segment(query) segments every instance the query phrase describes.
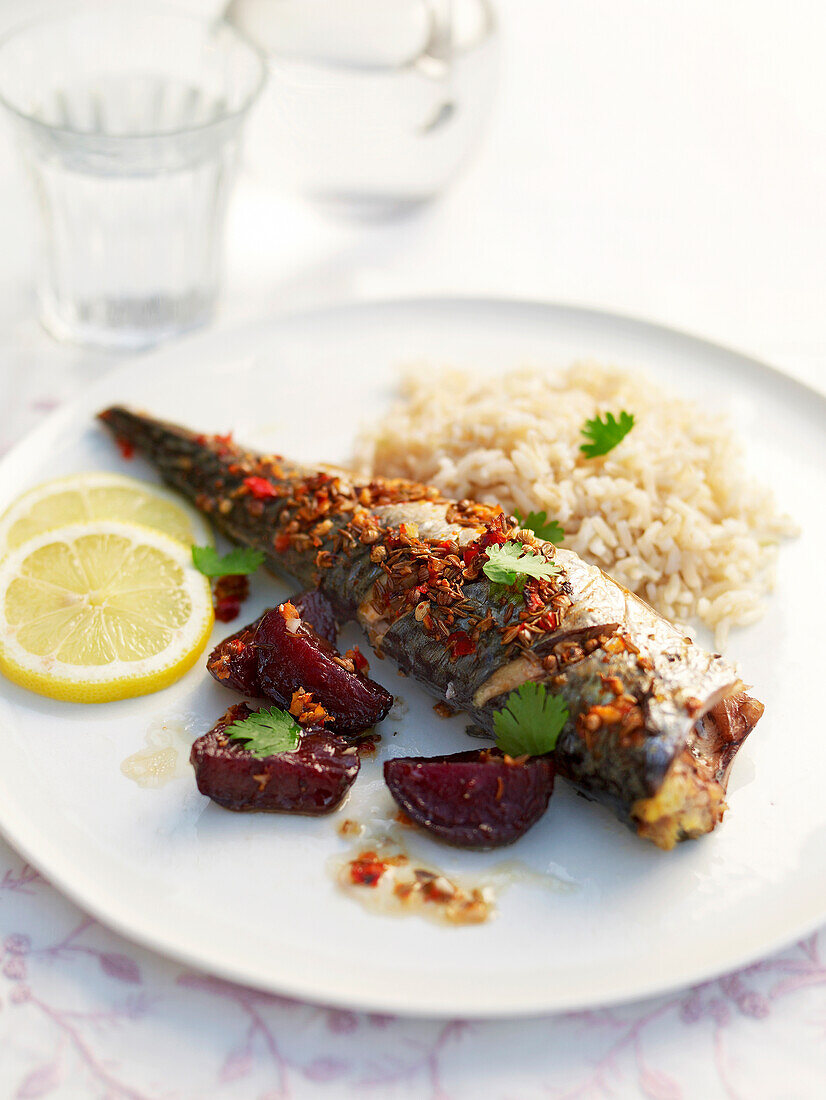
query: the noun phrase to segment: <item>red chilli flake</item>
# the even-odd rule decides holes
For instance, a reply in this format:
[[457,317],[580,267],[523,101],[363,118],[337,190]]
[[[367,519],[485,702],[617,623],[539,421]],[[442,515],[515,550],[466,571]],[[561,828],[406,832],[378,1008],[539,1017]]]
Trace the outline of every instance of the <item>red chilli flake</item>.
[[535,612],[540,610],[544,607],[545,602],[540,595],[536,592],[526,588],[524,592],[524,602],[526,607],[529,612]]
[[461,630],[453,632],[449,635],[445,643],[450,653],[451,660],[454,660],[460,657],[472,654],[476,651],[476,645],[466,632]]
[[134,456],[135,453],[133,444],[125,438],[117,436],[115,441],[120,451],[122,457],[126,460],[131,460]]
[[510,532],[506,524],[506,519],[503,513],[500,513],[487,524],[485,530],[476,542],[476,544],[481,550],[493,545],[500,546],[507,542],[509,538]]
[[226,457],[231,454],[234,448],[234,444],[232,432],[223,435],[217,434],[211,437],[201,435],[195,436],[195,442],[202,446],[211,446],[220,457]]
[[387,864],[379,859],[376,853],[371,851],[361,852],[358,857],[350,862],[350,877],[353,884],[363,886],[376,887],[380,879],[387,869]]
[[481,552],[479,546],[472,543],[465,547],[463,551],[463,560],[466,567],[470,566],[473,561]]
[[475,540],[464,548],[462,555],[465,567],[469,567],[480,554],[491,546],[500,546],[507,542],[509,537],[509,531],[506,527],[504,514],[500,513],[486,525],[484,532]]
[[360,672],[366,674],[369,670],[369,663],[367,659],[361,652],[357,645],[347,650],[344,656],[352,660],[356,669]]
[[282,553],[286,552],[289,549],[291,541],[289,534],[283,533],[276,536],[274,540],[274,547],[277,552]]
[[218,600],[214,602],[214,611],[215,617],[218,621],[226,623],[233,621],[239,616],[241,607],[240,601],[233,597],[229,597]]
[[275,486],[270,482],[264,478],[252,476],[243,479],[243,484],[254,498],[258,500],[269,500],[279,496],[279,492]]
[[245,575],[226,575],[217,579],[214,584],[213,595],[213,602],[216,619],[222,622],[229,622],[238,617],[242,604],[249,594],[249,578]]

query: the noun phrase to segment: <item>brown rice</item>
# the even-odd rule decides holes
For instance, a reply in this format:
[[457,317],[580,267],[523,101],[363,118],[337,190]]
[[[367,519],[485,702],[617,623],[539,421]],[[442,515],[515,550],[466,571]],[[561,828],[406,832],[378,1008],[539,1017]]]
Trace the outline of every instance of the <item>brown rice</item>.
[[[466,372],[417,367],[403,376],[401,399],[375,432],[364,433],[358,443],[357,463],[363,470],[387,476],[402,476],[433,484],[450,497],[500,503],[507,511],[543,510],[565,528],[564,545],[601,567],[673,621],[700,620],[714,631],[718,647],[724,644],[730,627],[755,622],[764,612],[763,596],[772,589],[779,542],[798,533],[793,521],[778,511],[772,493],[745,474],[741,449],[726,421],[655,387],[644,376],[591,364],[578,364],[557,373],[522,368],[498,377],[475,377]],[[586,459],[580,452],[582,424],[596,413],[633,411],[637,422],[628,436],[604,458]]]

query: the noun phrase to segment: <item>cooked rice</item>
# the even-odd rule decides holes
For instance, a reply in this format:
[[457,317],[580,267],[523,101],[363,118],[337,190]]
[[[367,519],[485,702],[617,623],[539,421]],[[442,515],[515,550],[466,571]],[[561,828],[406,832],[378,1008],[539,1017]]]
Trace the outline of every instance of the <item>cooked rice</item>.
[[[717,646],[723,646],[731,626],[753,623],[765,612],[763,597],[772,589],[779,542],[798,533],[793,521],[777,509],[772,493],[745,474],[742,451],[726,421],[661,390],[639,375],[591,364],[578,364],[558,373],[523,368],[498,377],[477,377],[465,372],[416,367],[403,376],[402,398],[376,430],[359,439],[357,461],[363,470],[386,476],[402,476],[435,485],[447,496],[499,503],[508,511],[545,511],[565,528],[564,545],[603,569],[674,622],[701,621],[714,631]],[[579,450],[585,419],[623,409],[634,413],[637,422],[627,437],[604,458],[586,459]]]

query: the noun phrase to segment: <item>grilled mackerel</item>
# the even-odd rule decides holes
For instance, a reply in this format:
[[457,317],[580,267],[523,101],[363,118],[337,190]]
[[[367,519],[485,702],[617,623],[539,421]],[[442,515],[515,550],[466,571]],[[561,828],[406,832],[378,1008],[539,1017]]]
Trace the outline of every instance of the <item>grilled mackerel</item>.
[[[733,665],[697,646],[636,596],[570,551],[540,541],[496,507],[445,500],[434,488],[398,479],[362,479],[336,468],[309,470],[277,456],[249,452],[227,436],[207,436],[115,406],[100,417],[121,444],[141,450],[169,484],[189,497],[230,539],[262,550],[272,570],[325,592],[342,618],[361,623],[379,655],[390,657],[452,710],[465,710],[488,733],[509,692],[531,680],[564,697],[570,716],[556,747],[557,770],[583,794],[605,804],[640,835],[664,848],[711,831],[723,817],[726,780],[734,755],[763,712],[763,705],[749,697]],[[488,547],[517,539],[560,567],[554,577],[528,578],[522,589],[491,584],[482,570]]]

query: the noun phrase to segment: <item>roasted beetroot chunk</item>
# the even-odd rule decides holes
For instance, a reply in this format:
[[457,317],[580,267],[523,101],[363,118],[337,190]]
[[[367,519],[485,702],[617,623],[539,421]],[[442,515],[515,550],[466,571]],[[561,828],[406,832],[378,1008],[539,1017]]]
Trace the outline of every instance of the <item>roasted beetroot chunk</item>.
[[[263,616],[256,632],[255,643],[258,648],[258,674],[259,690],[266,697],[288,706],[294,692],[300,689],[311,694],[332,719],[327,725],[332,730],[343,733],[359,733],[386,717],[394,699],[385,689],[362,674],[349,659],[341,657],[336,650],[300,618],[291,618],[288,603]],[[342,661],[347,661],[350,667],[343,666]]]
[[[291,710],[303,724],[309,720],[334,732],[349,734],[359,733],[385,718],[394,700],[385,689],[362,673],[352,658],[344,657],[301,616],[296,606],[289,602],[269,610],[255,622],[219,644],[210,656],[206,667],[218,681],[247,695],[263,697]],[[299,691],[308,694],[307,710],[297,709],[293,696]]]
[[546,809],[553,789],[554,765],[549,757],[535,757],[518,762],[506,757],[497,749],[483,749],[430,758],[396,758],[384,764],[385,780],[395,800],[413,821],[445,842],[464,848],[491,849],[512,843],[524,834],[542,815]]
[[359,771],[360,761],[356,748],[340,738],[321,730],[307,730],[297,750],[261,758],[246,750],[242,744],[223,735],[226,727],[249,716],[253,711],[244,703],[230,707],[208,733],[197,739],[192,746],[190,760],[194,767],[199,791],[226,809],[248,812],[262,811],[314,815],[330,813],[341,803]]
[[[208,669],[221,683],[245,694],[254,695],[258,692],[253,690],[257,677],[257,651],[249,646],[262,619],[271,608],[254,621],[221,641],[212,652],[208,660]],[[292,597],[290,601],[299,613],[303,622],[307,624],[331,645],[335,645],[339,626],[330,600],[320,590],[311,589]]]
[[212,651],[207,661],[207,669],[218,682],[243,694],[254,696],[258,694],[257,689],[257,652],[252,643],[261,617],[235,633],[222,640]]
[[320,589],[310,589],[291,597],[290,601],[296,609],[304,623],[309,625],[318,635],[326,640],[330,645],[335,646],[338,634],[339,626],[333,606],[326,595]]

